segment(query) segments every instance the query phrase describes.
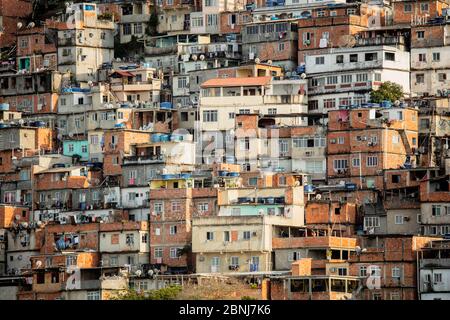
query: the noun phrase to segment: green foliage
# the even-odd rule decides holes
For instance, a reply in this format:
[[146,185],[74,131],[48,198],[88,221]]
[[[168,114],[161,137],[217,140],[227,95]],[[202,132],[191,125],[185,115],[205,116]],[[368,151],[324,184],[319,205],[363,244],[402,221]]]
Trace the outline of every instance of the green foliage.
[[250,286],[251,289],[258,289],[258,285],[255,283],[251,283]]
[[181,286],[175,285],[155,290],[151,290],[147,292],[138,292],[132,289],[125,292],[119,294],[111,300],[175,300],[178,296],[182,290]]
[[256,298],[248,296],[243,296],[242,295],[241,300],[258,300]]
[[103,20],[112,21],[113,17],[113,14],[108,12],[106,12],[97,16],[98,20]]
[[392,102],[393,102],[402,98],[404,94],[403,92],[403,88],[399,85],[395,83],[388,81],[384,82],[380,86],[378,90],[372,90],[371,95],[370,93],[371,98],[371,102],[375,103],[379,103],[383,101],[384,100],[388,100]]
[[153,11],[150,16],[147,28],[146,29],[146,34],[149,35],[156,35],[157,33],[157,27],[159,23],[157,11]]

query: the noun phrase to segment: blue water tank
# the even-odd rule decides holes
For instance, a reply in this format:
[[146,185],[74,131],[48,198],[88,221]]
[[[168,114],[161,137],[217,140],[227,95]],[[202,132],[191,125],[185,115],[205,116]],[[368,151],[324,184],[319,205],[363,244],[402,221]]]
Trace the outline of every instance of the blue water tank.
[[304,188],[304,192],[309,193],[313,193],[314,191],[314,186],[312,185],[305,185]]
[[172,109],[172,103],[170,102],[161,102],[160,104],[160,108],[163,109]]
[[8,103],[1,103],[0,106],[0,111],[8,111],[10,106],[9,105]]

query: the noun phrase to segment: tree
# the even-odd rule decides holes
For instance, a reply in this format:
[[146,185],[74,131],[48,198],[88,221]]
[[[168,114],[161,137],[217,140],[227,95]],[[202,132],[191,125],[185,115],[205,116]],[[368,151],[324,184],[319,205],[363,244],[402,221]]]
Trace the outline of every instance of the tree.
[[403,87],[398,84],[389,81],[385,81],[387,82],[382,83],[379,88],[378,90],[372,90],[371,95],[370,93],[371,98],[371,102],[376,103],[380,103],[384,100],[387,100],[393,102],[402,98],[404,94],[403,91]]
[[151,290],[146,292],[138,292],[135,290],[128,290],[119,294],[115,297],[111,300],[175,300],[178,296],[182,290],[181,286],[176,285],[172,285],[167,287],[155,290]]

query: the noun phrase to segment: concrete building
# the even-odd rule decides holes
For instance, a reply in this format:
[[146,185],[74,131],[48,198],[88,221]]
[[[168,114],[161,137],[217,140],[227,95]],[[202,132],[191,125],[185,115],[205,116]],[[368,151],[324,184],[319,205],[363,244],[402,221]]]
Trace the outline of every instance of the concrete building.
[[370,102],[370,91],[378,89],[383,82],[390,81],[399,84],[403,89],[405,96],[410,94],[410,86],[408,77],[410,68],[409,55],[404,46],[405,40],[402,36],[392,37],[361,38],[357,40],[353,47],[345,48],[337,48],[325,53],[317,53],[311,52],[305,59],[305,71],[309,79],[308,88],[308,112],[314,112],[325,113],[330,110],[334,110],[346,106],[353,106],[360,107]]
[[449,251],[448,240],[435,240],[431,242],[419,252],[419,282],[418,287],[420,300],[448,300],[450,299],[448,283],[449,283]]
[[114,55],[114,26],[111,16],[99,15],[96,4],[92,3],[81,3],[70,6],[65,15],[65,19],[57,28],[58,66],[58,70],[62,72],[70,72],[71,76],[71,81],[75,83],[82,82],[97,81],[97,70],[103,63],[112,62]]
[[196,270],[200,273],[215,273],[271,271],[274,267],[274,262],[272,256],[272,239],[278,229],[290,227],[301,227],[304,223],[304,205],[302,179],[300,176],[299,186],[294,186],[293,181],[286,187],[278,186],[254,188],[247,187],[218,189],[218,216],[212,217],[194,218],[192,227],[193,233],[199,235],[192,240],[192,250],[196,255]]
[[333,184],[337,184],[341,181],[356,183],[360,189],[372,188],[381,189],[383,184],[383,169],[391,169],[403,167],[414,167],[417,162],[413,155],[418,146],[418,110],[407,108],[356,108],[354,109],[344,109],[328,112],[327,153],[327,174],[329,181]]

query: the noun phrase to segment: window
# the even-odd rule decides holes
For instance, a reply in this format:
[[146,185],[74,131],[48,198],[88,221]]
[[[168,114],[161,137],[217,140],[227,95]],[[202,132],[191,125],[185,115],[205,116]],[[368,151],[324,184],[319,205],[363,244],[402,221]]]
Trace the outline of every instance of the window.
[[118,266],[118,257],[116,256],[110,256],[110,266]]
[[337,139],[337,143],[340,144],[344,144],[345,142],[345,137],[338,137]]
[[163,248],[155,248],[154,250],[154,254],[155,258],[162,258],[163,256]]
[[318,9],[320,10],[317,10],[317,17],[324,17],[326,15],[326,11],[322,9]]
[[179,77],[178,80],[178,88],[187,88],[187,77]]
[[327,85],[337,84],[338,82],[338,77],[336,76],[328,76],[327,79]]
[[271,115],[276,115],[277,113],[277,108],[268,108],[268,114]]
[[286,156],[289,152],[289,147],[288,140],[279,140],[279,150],[280,156]]
[[230,260],[230,265],[233,266],[239,266],[239,257],[235,256],[232,256]]
[[214,240],[214,232],[208,232],[210,231],[206,232],[206,239],[207,241],[211,241]]
[[356,81],[359,82],[364,82],[368,81],[368,74],[364,73],[360,73],[362,74],[357,74],[356,77]]
[[202,203],[199,203],[198,206],[198,211],[201,213],[207,212],[209,208],[209,204],[206,202]]
[[206,16],[207,26],[216,26],[218,23],[218,15],[216,14],[207,14]]
[[432,205],[432,216],[441,216],[441,206],[439,205]]
[[362,277],[366,277],[367,275],[367,267],[365,266],[360,266],[359,269],[359,276]]
[[364,229],[371,228],[379,227],[380,225],[379,217],[373,217],[368,216],[364,217]]
[[172,200],[171,205],[172,212],[180,212],[181,210],[181,202],[179,201],[173,201]]
[[401,215],[395,215],[395,224],[403,224],[404,222],[404,217]]
[[329,98],[331,99],[324,99],[323,101],[325,110],[326,109],[331,109],[336,107],[336,102],[334,98]]
[[356,54],[350,54],[349,59],[350,62],[358,62],[358,55]]
[[389,52],[385,52],[385,60],[391,61],[395,61],[395,53]]
[[203,121],[206,122],[217,122],[218,120],[218,111],[216,110],[207,110],[203,111]]
[[429,4],[427,3],[421,3],[420,8],[421,8],[421,12],[428,12],[429,10]]
[[88,291],[87,294],[87,300],[100,300],[100,292],[98,291]]
[[354,8],[350,8],[348,9],[347,10],[347,15],[352,15],[356,14],[356,9]]
[[318,105],[318,101],[316,100],[312,100],[308,101],[308,109],[309,111],[314,110],[318,110],[319,106]]
[[352,81],[352,75],[342,75],[341,78],[341,83],[351,83]]
[[445,82],[447,79],[446,73],[438,73],[438,78],[439,82]]
[[377,54],[376,52],[374,53],[366,53],[365,56],[365,61],[373,61],[377,60]]
[[88,151],[88,146],[86,145],[82,145],[81,149],[82,153],[87,153]]
[[257,186],[258,180],[258,178],[256,177],[252,177],[248,179],[248,184],[251,186]]
[[132,25],[128,23],[124,23],[122,29],[123,27],[123,34],[126,35],[131,35],[132,33],[131,26]]
[[404,5],[404,12],[407,13],[412,12],[412,5],[411,3],[407,3],[405,4]]
[[381,74],[379,73],[375,73],[374,76],[374,80],[377,81],[381,81]]
[[346,276],[347,274],[347,268],[341,267],[339,267],[338,270],[338,275],[341,276]]
[[285,43],[279,43],[278,46],[278,51],[284,51],[285,49]]
[[418,60],[421,62],[426,62],[426,54],[424,53],[419,53],[418,56]]
[[175,247],[171,247],[173,248],[170,248],[170,258],[173,259],[178,259],[180,257],[179,252],[179,248]]
[[344,63],[344,56],[342,55],[337,55],[336,58],[336,64],[339,64]]
[[352,161],[352,166],[355,167],[359,167],[360,165],[360,159],[358,158],[353,158]]
[[251,235],[250,231],[244,231],[242,235],[242,239],[245,240],[250,240],[251,236]]
[[154,203],[154,212],[157,214],[162,214],[163,210],[163,203],[161,202],[158,202]]
[[287,258],[289,262],[294,261],[300,260],[301,258],[301,252],[297,251],[292,251],[294,252],[288,252],[288,258]]
[[368,156],[367,159],[367,166],[370,167],[374,167],[378,166],[378,160],[377,156]]
[[170,225],[170,235],[174,235],[177,234],[177,227],[176,225],[172,225],[171,227]]
[[250,150],[250,138],[248,137],[243,138],[245,139],[240,139],[240,150],[242,151],[246,151]]
[[337,159],[333,160],[333,166],[335,170],[347,169],[348,167],[348,161],[345,159]]
[[416,34],[418,39],[424,39],[424,36],[425,32],[423,31],[417,31]]
[[325,61],[324,57],[322,56],[318,57],[316,57],[315,60],[315,64],[318,65],[323,65]]
[[382,300],[382,296],[381,293],[380,293],[376,292],[378,293],[373,293],[372,296],[373,300]]
[[434,278],[434,282],[435,284],[442,283],[442,273],[434,273],[433,280]]
[[433,52],[432,57],[432,61],[438,62],[439,60],[440,62],[440,53],[438,52]]
[[392,270],[392,278],[398,278],[398,280],[401,276],[401,271],[399,267],[393,267]]
[[424,74],[416,74],[416,82],[417,84],[424,83]]

